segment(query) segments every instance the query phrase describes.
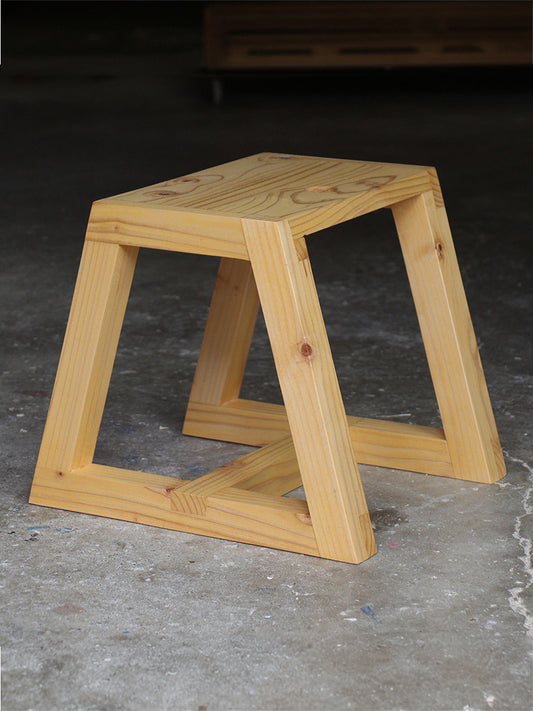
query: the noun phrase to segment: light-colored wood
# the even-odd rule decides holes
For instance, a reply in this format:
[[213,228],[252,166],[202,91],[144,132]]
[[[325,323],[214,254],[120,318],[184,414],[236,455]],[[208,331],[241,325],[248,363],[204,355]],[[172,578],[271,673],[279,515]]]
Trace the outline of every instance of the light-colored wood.
[[106,244],[97,244],[87,241],[84,248],[56,380],[38,461],[38,467],[53,467],[59,471],[67,471],[87,465],[92,461],[119,337],[136,261],[138,248]]
[[229,463],[185,485],[178,493],[200,497],[209,497],[229,487],[234,487],[282,496],[292,491],[301,485],[301,480],[293,444],[292,437],[288,436]]
[[232,486],[267,493],[274,493],[281,496],[300,486],[299,472],[291,437],[285,437],[284,439],[266,446],[226,464],[195,480],[186,483],[175,493],[176,505],[179,510],[200,515],[206,515],[207,499]]
[[460,478],[489,483],[496,481],[505,475],[505,467],[476,341],[444,207],[436,207],[433,193],[427,192],[392,207],[415,304],[455,476]]
[[152,200],[141,200],[137,203],[125,204],[117,200],[104,200],[95,202],[92,207],[87,234],[87,239],[97,242],[110,243],[179,252],[201,254],[232,258],[248,259],[242,236],[239,220],[230,216],[203,214],[191,210],[167,209],[160,205],[157,196],[159,186],[153,186],[154,190],[147,193],[154,196]]
[[303,240],[297,246],[287,224],[243,219],[243,228],[269,335],[306,496],[320,553],[324,557],[351,562],[360,562],[376,552],[375,543],[365,498],[351,444],[348,426],[305,244]]
[[226,490],[208,499],[208,512],[210,520],[230,530],[232,539],[247,542],[323,557],[317,545],[306,502],[300,500],[268,495],[235,488]]
[[93,464],[59,475],[55,468],[41,467],[32,490],[32,503],[198,534],[319,556],[307,505],[305,501],[238,489],[226,488],[206,500],[205,515],[201,516],[180,509],[177,494],[187,482],[173,478]]
[[270,461],[263,464],[261,468],[256,467],[256,472],[249,468],[247,477],[240,480],[235,486],[242,489],[275,495],[282,496],[301,486],[302,483],[298,463],[291,435],[258,450],[259,451],[270,450]]
[[271,221],[287,220],[295,239],[416,195],[431,188],[429,167],[323,158],[272,153],[261,153],[243,159],[96,202],[93,207],[88,235],[90,239],[157,248],[247,259],[240,220],[243,218]]
[[[348,416],[350,435],[357,463],[437,475],[455,477],[448,450],[448,445],[442,429],[389,421]],[[285,407],[281,405],[239,399],[219,406],[190,402],[188,410],[189,422],[188,434],[200,437],[262,447],[273,442],[290,433]]]
[[[223,259],[220,264],[207,323],[190,396],[190,401],[219,405],[238,398],[259,308],[259,299],[252,271],[249,263],[233,259]],[[183,432],[187,434],[187,415]]]
[[[265,153],[95,203],[92,210],[70,316],[30,498],[35,503],[359,563],[376,551],[370,520],[356,462],[488,482],[494,481],[504,474],[503,460],[435,169]],[[193,482],[95,465],[92,460],[139,246],[221,256],[222,258],[184,427],[185,433],[260,446],[259,450],[220,467]],[[346,416],[341,397],[303,235],[382,207],[393,208],[445,430]],[[239,394],[260,298],[286,407],[241,399]],[[303,484],[308,502],[283,496]]]
[[357,461],[365,464],[442,476],[453,476],[447,442],[441,429],[396,422],[354,417],[348,417],[351,438]]
[[187,427],[184,431],[186,435],[261,447],[272,443],[289,434],[290,430],[284,406],[256,401],[238,399],[219,405],[189,401],[187,412]]

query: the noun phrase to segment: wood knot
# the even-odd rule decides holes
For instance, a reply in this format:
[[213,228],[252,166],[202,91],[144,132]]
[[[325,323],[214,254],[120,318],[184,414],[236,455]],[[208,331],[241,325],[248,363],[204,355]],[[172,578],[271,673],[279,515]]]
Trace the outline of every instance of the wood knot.
[[309,192],[314,192],[318,193],[327,192],[331,191],[335,189],[335,186],[327,185],[319,185],[315,186],[312,186],[305,189]]
[[313,350],[312,345],[305,341],[300,344],[298,349],[300,354],[306,359],[311,358],[313,354]]
[[168,189],[161,189],[155,190],[151,190],[146,190],[141,193],[142,198],[147,200],[151,200],[155,198],[159,198],[172,197],[180,194],[174,190]]
[[444,258],[444,247],[443,243],[439,240],[435,240],[435,249],[439,260],[443,260]]

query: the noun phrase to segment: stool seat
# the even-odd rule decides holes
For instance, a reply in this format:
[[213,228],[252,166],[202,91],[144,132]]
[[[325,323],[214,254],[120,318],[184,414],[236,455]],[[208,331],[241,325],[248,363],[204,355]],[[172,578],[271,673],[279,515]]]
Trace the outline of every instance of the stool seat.
[[[358,466],[358,462],[491,484],[505,475],[503,458],[436,171],[429,167],[263,153],[93,203],[75,292],[30,497],[32,503],[282,549],[358,564],[377,551]],[[184,434],[256,446],[257,450],[191,481],[93,463],[95,447],[138,252],[140,247],[218,256],[221,261],[183,427]],[[441,428],[346,416],[307,250],[307,235],[382,208],[392,209],[442,420]],[[258,310],[262,307],[284,401],[279,405],[241,399],[240,391]],[[301,485],[305,489],[306,501],[285,496]]]
[[94,202],[89,229],[91,239],[105,241],[120,233],[121,244],[248,259],[247,251],[240,219],[253,219],[265,221],[286,221],[295,239],[430,190],[435,190],[437,201],[441,200],[435,169],[427,167],[321,158],[269,153],[263,153],[220,166]]

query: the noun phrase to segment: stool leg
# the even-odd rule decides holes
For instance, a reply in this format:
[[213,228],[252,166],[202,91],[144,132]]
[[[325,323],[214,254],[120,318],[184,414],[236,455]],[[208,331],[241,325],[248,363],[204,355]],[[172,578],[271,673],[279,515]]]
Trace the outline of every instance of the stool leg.
[[322,557],[351,562],[360,562],[376,552],[375,543],[363,490],[351,442],[347,421],[304,239],[295,242],[287,224],[243,219],[243,228],[270,339],[318,548]]
[[252,270],[249,262],[230,258],[223,258],[220,265],[183,427],[183,433],[187,435],[253,444],[257,444],[254,430],[250,428],[246,417],[233,410],[237,404],[259,307],[259,299]]
[[397,204],[392,207],[422,334],[455,477],[488,483],[494,482],[505,475],[505,467],[488,393],[444,205],[436,204],[433,192],[428,192]]
[[86,241],[83,252],[68,324],[38,462],[34,484],[38,482],[40,471],[53,470],[57,473],[78,469],[92,462],[117,346],[136,261],[138,248]]
[[259,307],[259,300],[254,278],[249,262],[230,258],[223,258],[220,265],[190,397],[191,401],[219,405],[238,398],[244,373]]

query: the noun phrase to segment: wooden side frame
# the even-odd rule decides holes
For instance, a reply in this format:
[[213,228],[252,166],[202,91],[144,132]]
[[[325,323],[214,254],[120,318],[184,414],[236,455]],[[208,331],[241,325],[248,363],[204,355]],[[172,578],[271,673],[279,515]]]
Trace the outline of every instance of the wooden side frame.
[[[348,416],[349,430],[357,462],[491,484],[506,475],[505,466],[477,345],[436,172],[433,176],[434,190],[391,205],[405,262],[443,424],[442,429]],[[202,390],[197,386],[206,378],[202,371],[210,353],[217,354],[221,362],[242,361],[248,351],[253,331],[251,321],[243,326],[239,337],[224,342],[211,336],[215,327],[224,332],[237,322],[237,305],[225,300],[221,291],[215,291],[201,354],[183,428],[185,434],[257,446],[264,446],[291,432],[285,406],[246,400],[239,397],[242,379],[231,378],[232,388],[224,398]],[[295,245],[302,255],[306,255],[305,241],[299,238]],[[227,266],[221,264],[221,274],[227,272]],[[235,283],[232,290],[240,291]]]
[[[138,251],[136,247],[86,239],[52,398],[30,495],[30,503],[87,513],[314,555],[320,554],[306,501],[282,496],[299,485],[299,475],[291,438],[284,439],[216,470],[194,482],[99,465],[92,462]],[[239,325],[255,319],[257,305]],[[235,371],[235,378],[239,381],[244,362]],[[229,386],[220,392],[232,393]],[[231,270],[237,265],[226,263]]]

